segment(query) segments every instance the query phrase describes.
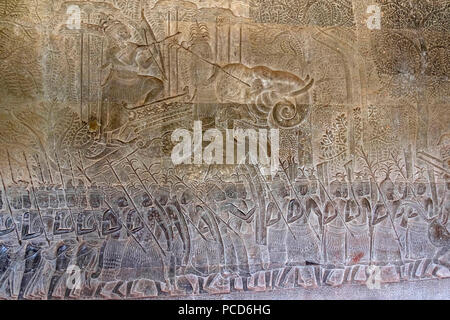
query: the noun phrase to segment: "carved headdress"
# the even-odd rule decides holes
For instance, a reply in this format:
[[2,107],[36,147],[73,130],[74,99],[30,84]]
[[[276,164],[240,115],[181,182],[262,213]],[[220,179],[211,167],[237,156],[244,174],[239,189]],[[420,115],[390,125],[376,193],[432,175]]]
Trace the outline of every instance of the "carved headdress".
[[115,19],[113,16],[109,15],[100,19],[100,25],[102,28],[104,32],[106,32],[118,26],[123,25],[120,21]]

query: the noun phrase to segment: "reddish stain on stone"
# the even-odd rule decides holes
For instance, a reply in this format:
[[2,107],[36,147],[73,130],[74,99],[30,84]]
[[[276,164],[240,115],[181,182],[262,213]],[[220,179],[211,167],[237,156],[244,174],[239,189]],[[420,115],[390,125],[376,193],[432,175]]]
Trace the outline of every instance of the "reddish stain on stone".
[[352,262],[354,263],[358,263],[364,255],[364,253],[363,252],[359,252],[359,253],[354,256],[353,255]]

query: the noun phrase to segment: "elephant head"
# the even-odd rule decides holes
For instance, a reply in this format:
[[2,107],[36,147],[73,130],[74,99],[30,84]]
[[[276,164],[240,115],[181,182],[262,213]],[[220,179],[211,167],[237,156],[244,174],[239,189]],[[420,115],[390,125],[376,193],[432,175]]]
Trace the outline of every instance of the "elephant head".
[[264,66],[248,67],[243,64],[237,63],[217,68],[210,81],[216,81],[216,96],[220,102],[229,102],[238,104],[247,105],[252,116],[258,121],[266,121],[276,127],[290,128],[299,125],[305,118],[309,109],[308,105],[296,103],[297,97],[308,92],[314,84],[314,80],[307,77],[303,79],[289,72],[274,70]]

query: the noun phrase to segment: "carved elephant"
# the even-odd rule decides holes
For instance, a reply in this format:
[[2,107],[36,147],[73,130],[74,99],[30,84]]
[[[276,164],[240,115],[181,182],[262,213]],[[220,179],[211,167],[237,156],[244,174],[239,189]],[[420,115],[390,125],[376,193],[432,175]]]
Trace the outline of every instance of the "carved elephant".
[[308,104],[298,104],[295,98],[309,91],[315,82],[307,76],[304,80],[290,72],[273,70],[264,66],[248,67],[243,64],[237,63],[226,65],[222,67],[216,67],[214,73],[209,79],[210,82],[215,81],[215,90],[217,98],[220,102],[241,104],[247,106],[251,115],[254,117],[257,122],[266,121],[276,127],[290,128],[299,125],[305,118],[308,113]]

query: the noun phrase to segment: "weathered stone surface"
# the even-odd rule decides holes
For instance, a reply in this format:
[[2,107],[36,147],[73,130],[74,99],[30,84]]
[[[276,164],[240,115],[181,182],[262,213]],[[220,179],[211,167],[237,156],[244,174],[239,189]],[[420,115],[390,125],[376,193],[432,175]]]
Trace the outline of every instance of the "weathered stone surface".
[[[450,2],[446,0],[225,0],[135,0],[41,1],[11,0],[0,3],[0,235],[0,299],[179,299],[193,296],[206,299],[263,296],[298,298],[374,298],[433,298],[432,287],[447,284],[450,273],[450,183],[449,40]],[[435,296],[450,298],[448,291]]]

